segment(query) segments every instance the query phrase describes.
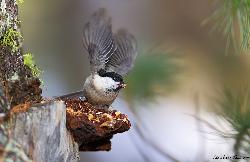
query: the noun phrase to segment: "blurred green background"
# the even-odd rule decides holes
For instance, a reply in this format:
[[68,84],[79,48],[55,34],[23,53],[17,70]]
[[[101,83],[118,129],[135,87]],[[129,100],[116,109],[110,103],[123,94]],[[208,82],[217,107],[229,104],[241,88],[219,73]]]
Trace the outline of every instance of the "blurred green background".
[[43,77],[44,82],[43,95],[49,97],[80,90],[86,78],[89,74],[89,63],[82,44],[82,32],[83,26],[88,20],[91,14],[99,8],[106,8],[112,18],[114,31],[120,28],[125,28],[135,36],[138,42],[139,54],[134,69],[126,79],[128,86],[120,96],[120,98],[113,106],[129,114],[133,124],[132,130],[113,139],[113,150],[108,153],[81,153],[81,161],[96,161],[100,162],[113,161],[207,161],[213,161],[215,156],[225,156],[242,155],[249,156],[250,107],[248,87],[249,82],[250,58],[248,48],[250,28],[250,0],[224,0],[220,1],[206,0],[159,0],[155,1],[147,0],[55,0],[34,1],[26,0],[19,9],[24,39],[24,51],[33,53],[37,64],[43,71]]

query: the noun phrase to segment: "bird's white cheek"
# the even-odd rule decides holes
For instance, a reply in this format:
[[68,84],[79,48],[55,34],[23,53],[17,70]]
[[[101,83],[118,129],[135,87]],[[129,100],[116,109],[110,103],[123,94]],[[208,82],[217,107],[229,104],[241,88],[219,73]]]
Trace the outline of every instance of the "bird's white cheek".
[[119,82],[111,81],[113,82],[109,82],[109,86],[106,88],[111,89],[117,89],[119,86]]
[[104,91],[108,89],[114,89],[118,88],[119,84],[120,83],[116,82],[112,79],[108,77],[104,77],[96,76],[95,77],[93,81],[94,85],[97,90],[102,90]]

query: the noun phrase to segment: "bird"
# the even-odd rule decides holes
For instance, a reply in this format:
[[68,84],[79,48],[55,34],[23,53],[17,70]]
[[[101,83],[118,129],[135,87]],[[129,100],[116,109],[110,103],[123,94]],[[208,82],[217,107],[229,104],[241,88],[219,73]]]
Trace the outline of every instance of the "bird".
[[67,95],[61,96],[62,98],[79,95],[79,93],[83,93],[84,97],[89,103],[97,108],[109,108],[114,101],[117,97],[121,89],[125,88],[126,84],[123,79],[132,69],[137,55],[137,43],[135,37],[125,29],[119,29],[114,34],[112,30],[111,17],[107,13],[106,9],[101,8],[92,15],[89,20],[85,25],[83,29],[83,45],[88,54],[90,65],[90,74],[87,78],[83,86],[83,91],[78,92]]
[[125,88],[127,86],[124,82],[123,77],[133,68],[135,59],[137,55],[137,43],[135,37],[126,30],[124,29],[120,29],[114,34],[112,30],[111,17],[109,17],[105,9],[101,8],[91,16],[90,20],[85,24],[83,31],[83,41],[84,47],[88,54],[90,63],[90,68],[91,74],[86,80],[83,87],[83,92],[85,97],[89,103],[97,107],[104,108],[108,108],[114,101],[117,97],[121,89]]

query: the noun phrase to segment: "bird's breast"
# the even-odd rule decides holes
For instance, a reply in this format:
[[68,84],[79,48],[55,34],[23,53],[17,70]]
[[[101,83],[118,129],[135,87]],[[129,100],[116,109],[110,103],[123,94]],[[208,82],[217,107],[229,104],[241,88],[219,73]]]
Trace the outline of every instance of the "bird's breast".
[[89,103],[93,104],[94,105],[111,105],[115,99],[117,97],[118,93],[110,92],[111,91],[106,91],[102,88],[99,87],[101,86],[96,87],[93,80],[92,76],[89,76],[86,80],[83,88],[84,94]]

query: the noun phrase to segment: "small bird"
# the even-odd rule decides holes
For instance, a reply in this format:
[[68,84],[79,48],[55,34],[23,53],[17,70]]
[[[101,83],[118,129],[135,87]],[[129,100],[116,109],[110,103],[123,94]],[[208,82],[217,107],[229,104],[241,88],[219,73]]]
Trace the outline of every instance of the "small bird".
[[120,90],[126,87],[126,85],[123,80],[123,78],[132,68],[134,64],[135,59],[137,55],[137,44],[134,36],[127,31],[123,29],[118,30],[115,34],[112,31],[111,18],[107,14],[105,9],[100,9],[93,14],[89,22],[84,26],[83,35],[83,41],[84,47],[88,53],[89,58],[90,62],[90,66],[91,74],[86,80],[83,87],[83,92],[85,97],[89,103],[99,108],[109,108],[118,95]]

